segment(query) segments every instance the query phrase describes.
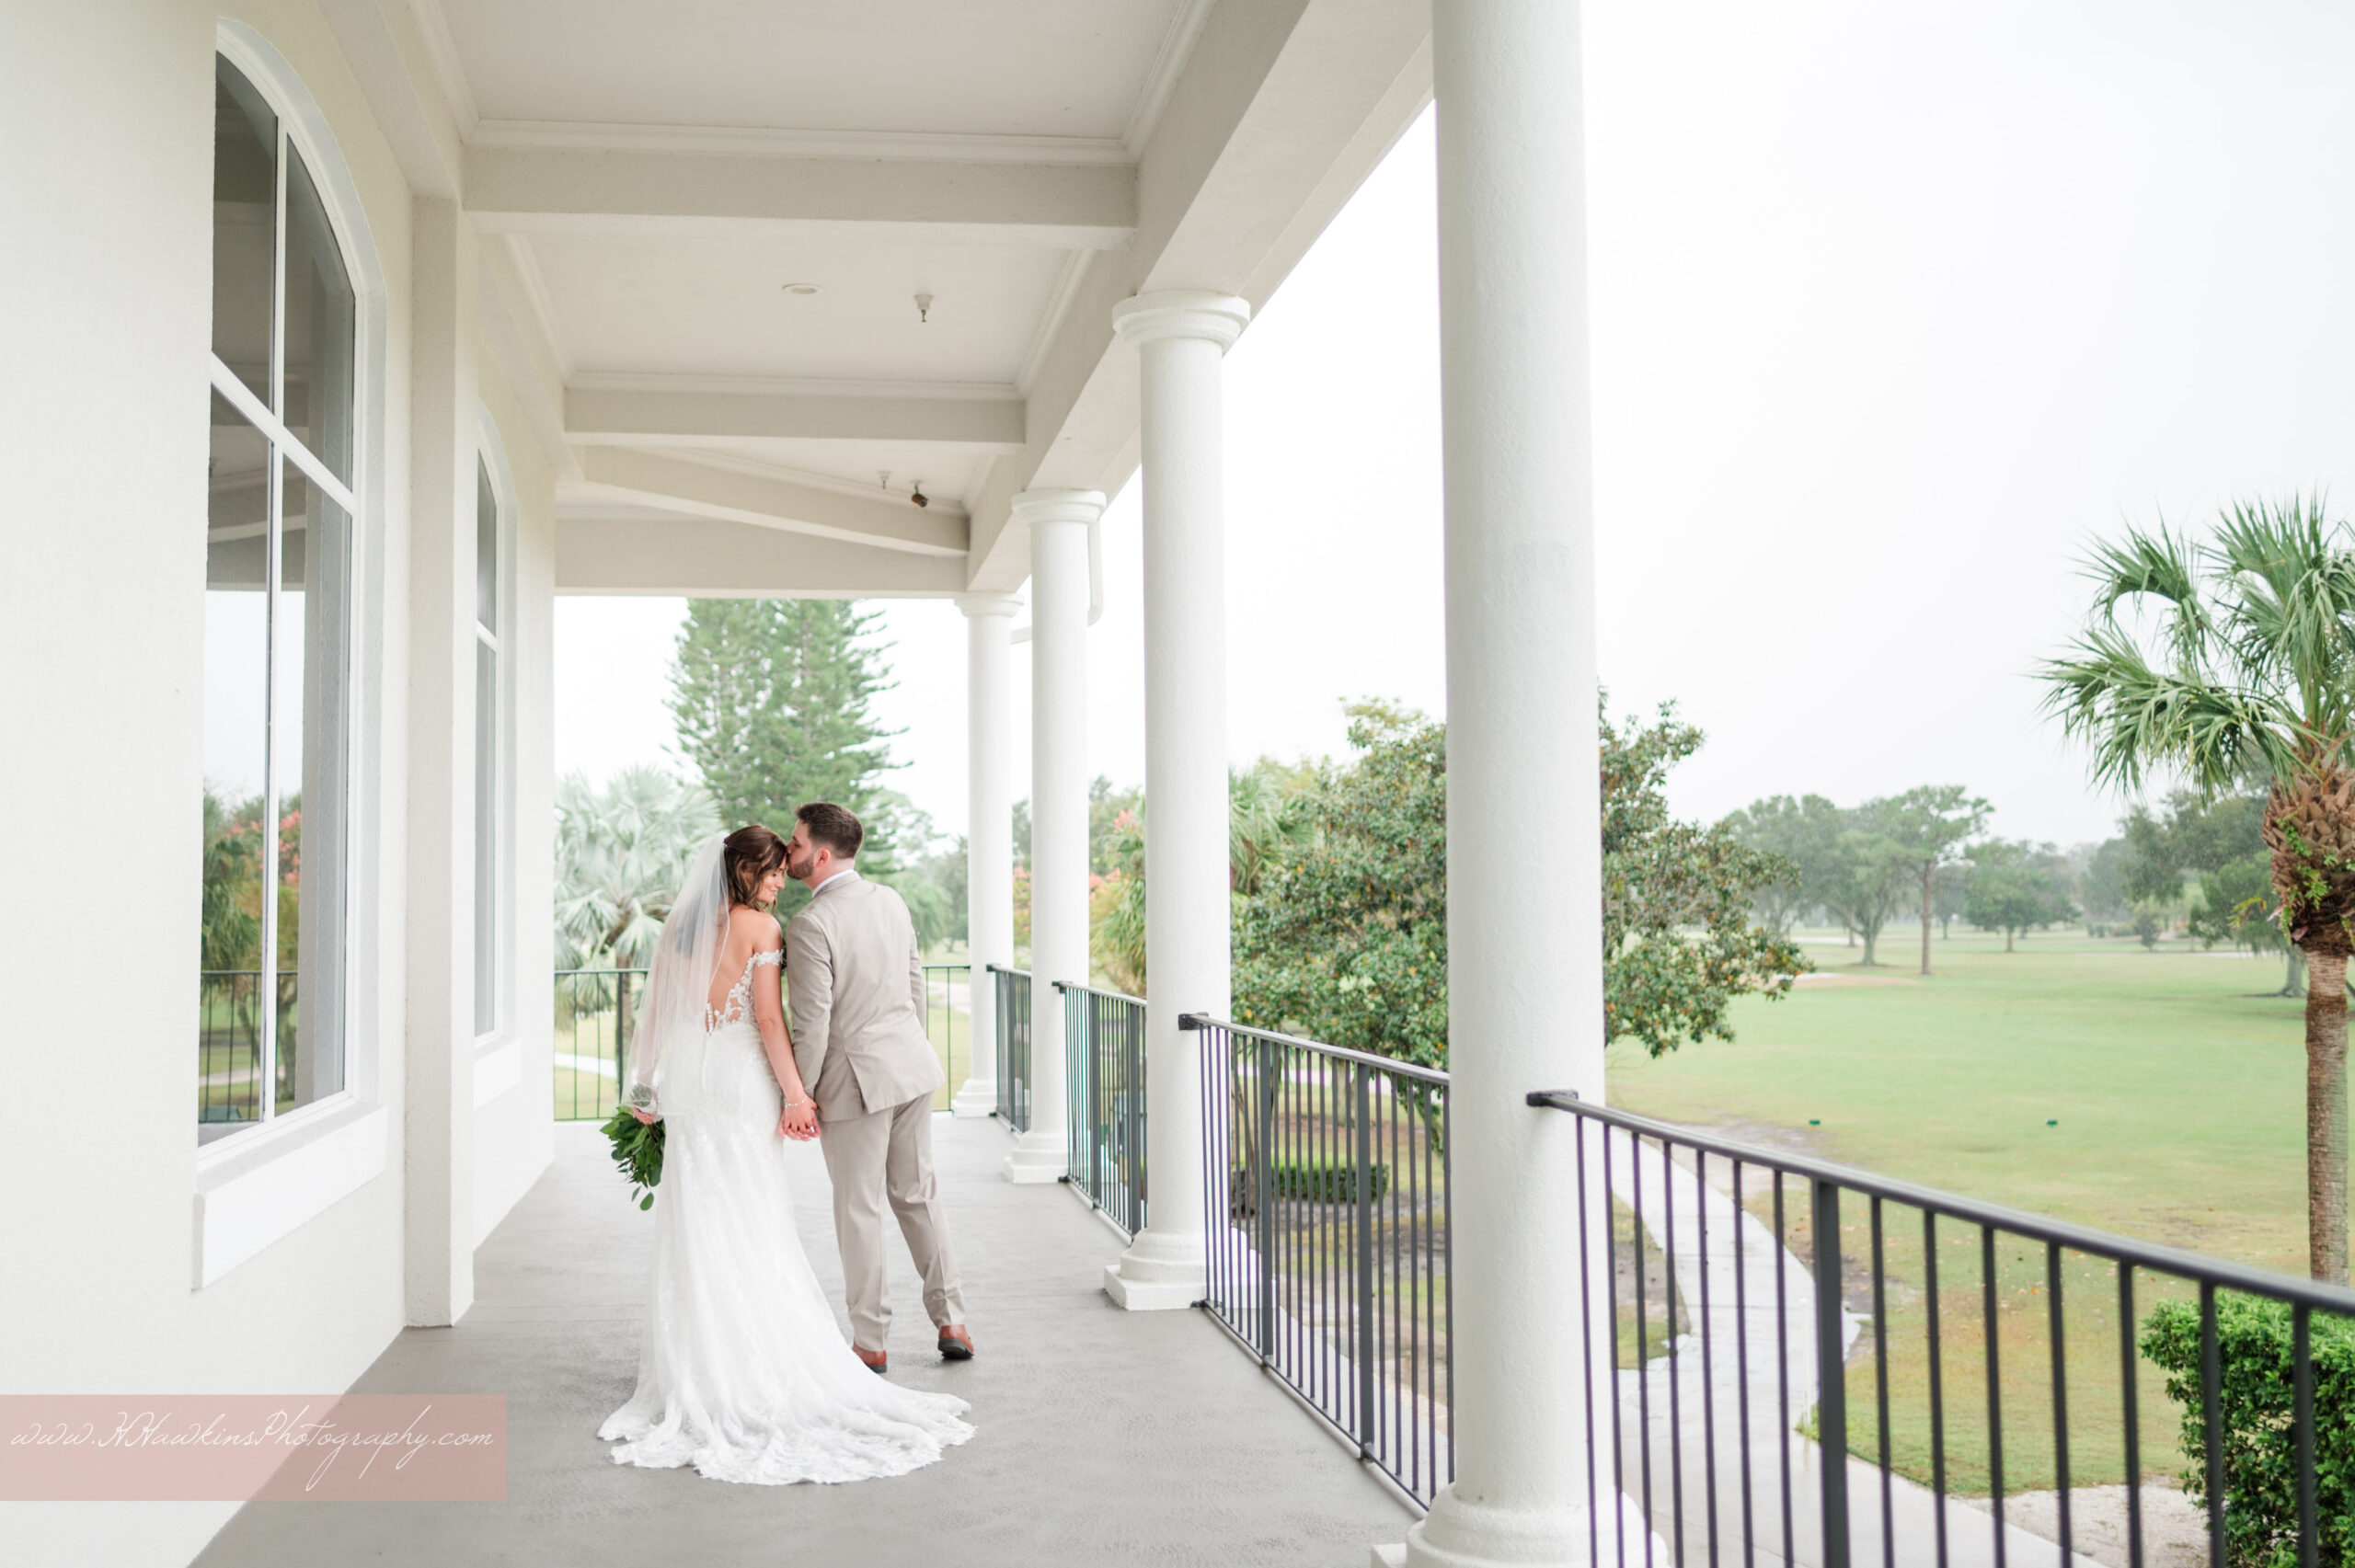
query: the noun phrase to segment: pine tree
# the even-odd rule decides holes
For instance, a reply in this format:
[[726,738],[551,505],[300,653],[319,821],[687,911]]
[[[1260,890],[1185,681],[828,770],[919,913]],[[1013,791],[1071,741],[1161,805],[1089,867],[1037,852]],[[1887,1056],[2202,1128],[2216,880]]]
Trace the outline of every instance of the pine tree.
[[857,813],[868,832],[859,858],[863,869],[887,876],[893,868],[894,796],[880,777],[893,766],[885,742],[897,732],[880,728],[871,712],[872,699],[891,687],[881,647],[870,636],[879,615],[847,601],[818,600],[692,600],[678,641],[671,705],[682,751],[697,766],[727,827],[759,822],[788,834],[798,805],[829,799]]

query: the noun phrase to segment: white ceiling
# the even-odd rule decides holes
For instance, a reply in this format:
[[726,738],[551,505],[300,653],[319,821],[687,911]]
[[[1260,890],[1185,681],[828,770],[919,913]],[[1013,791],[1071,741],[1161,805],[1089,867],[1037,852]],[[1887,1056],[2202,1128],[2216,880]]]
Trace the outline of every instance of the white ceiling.
[[1123,135],[1180,0],[429,0],[440,6],[479,116],[487,120],[846,131],[1116,138]]
[[[410,0],[457,122],[476,147],[627,148],[805,155],[1053,164],[1131,163],[1206,12],[1208,0]],[[925,244],[900,224],[852,221],[659,232],[604,220],[506,234],[518,279],[568,387],[1017,397],[1076,254],[1017,228]],[[973,499],[991,471],[992,448],[948,441],[708,435],[672,429],[661,436],[567,433],[570,439],[661,448],[680,458],[873,487],[885,468],[901,494],[917,478],[952,511]],[[559,494],[560,516],[613,504],[579,479]],[[713,132],[755,132],[743,147],[712,143]],[[916,294],[933,296],[929,320],[919,320]],[[788,283],[816,283],[816,296],[789,294]]]
[[[529,240],[569,361],[580,373],[979,383],[1012,387],[1063,263],[1063,253],[1009,246],[916,245],[864,238],[854,231],[829,237],[691,239],[662,236],[534,235]],[[818,284],[821,293],[804,298],[786,292],[793,282]],[[916,294],[934,296],[928,321],[920,320]]]

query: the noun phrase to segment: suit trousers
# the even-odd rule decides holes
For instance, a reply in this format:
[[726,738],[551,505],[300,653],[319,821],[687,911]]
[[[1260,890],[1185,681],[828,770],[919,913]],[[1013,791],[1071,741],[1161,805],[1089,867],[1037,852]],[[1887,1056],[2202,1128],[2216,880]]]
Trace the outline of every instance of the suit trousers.
[[896,1218],[924,1286],[924,1307],[936,1326],[964,1321],[961,1288],[933,1165],[931,1143],[932,1096],[929,1093],[899,1104],[852,1117],[822,1122],[820,1142],[833,1187],[833,1211],[854,1343],[874,1353],[886,1349],[890,1310],[885,1298],[886,1276],[883,1216],[887,1204]]

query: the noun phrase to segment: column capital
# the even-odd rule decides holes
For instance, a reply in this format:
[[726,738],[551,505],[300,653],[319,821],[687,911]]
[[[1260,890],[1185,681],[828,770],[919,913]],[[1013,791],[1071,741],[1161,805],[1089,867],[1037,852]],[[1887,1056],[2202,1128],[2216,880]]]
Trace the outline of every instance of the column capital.
[[968,620],[986,616],[1014,616],[1022,605],[1019,597],[1014,594],[993,592],[973,592],[956,596],[955,604]]
[[1051,487],[1026,490],[1013,497],[1010,506],[1013,519],[1030,527],[1047,523],[1091,524],[1098,519],[1108,503],[1105,495],[1100,491]]
[[1236,340],[1251,316],[1247,300],[1210,291],[1155,291],[1134,296],[1113,307],[1112,326],[1122,340],[1135,346],[1178,338],[1196,338],[1214,342],[1223,352]]

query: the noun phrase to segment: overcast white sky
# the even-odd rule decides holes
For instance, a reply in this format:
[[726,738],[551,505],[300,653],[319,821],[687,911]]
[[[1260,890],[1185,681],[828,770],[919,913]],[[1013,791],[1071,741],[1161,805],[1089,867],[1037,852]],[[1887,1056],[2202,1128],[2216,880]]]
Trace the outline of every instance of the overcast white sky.
[[[2084,608],[2073,565],[2088,539],[2131,520],[2204,520],[2231,497],[2323,488],[2355,503],[2354,159],[2344,85],[2355,78],[2355,9],[2320,3],[1886,4],[1592,0],[1586,16],[1601,668],[1621,710],[1673,697],[1710,738],[1673,784],[1680,810],[1710,818],[1767,793],[1819,791],[1844,803],[1924,782],[1963,783],[1994,802],[1998,832],[2067,842],[2107,835],[2118,813],[2036,712],[2035,661],[2061,647]],[[1230,755],[1340,751],[1344,697],[1379,695],[1443,708],[1433,144],[1426,115],[1348,207],[1228,356]],[[558,601],[557,765],[602,773],[667,751],[663,693],[680,601]],[[880,705],[908,764],[897,783],[950,832],[964,829],[963,621],[948,603],[887,604],[899,688]],[[1138,510],[1133,485],[1104,519],[1108,606],[1090,640],[1090,766],[1123,783],[1143,776]]]

